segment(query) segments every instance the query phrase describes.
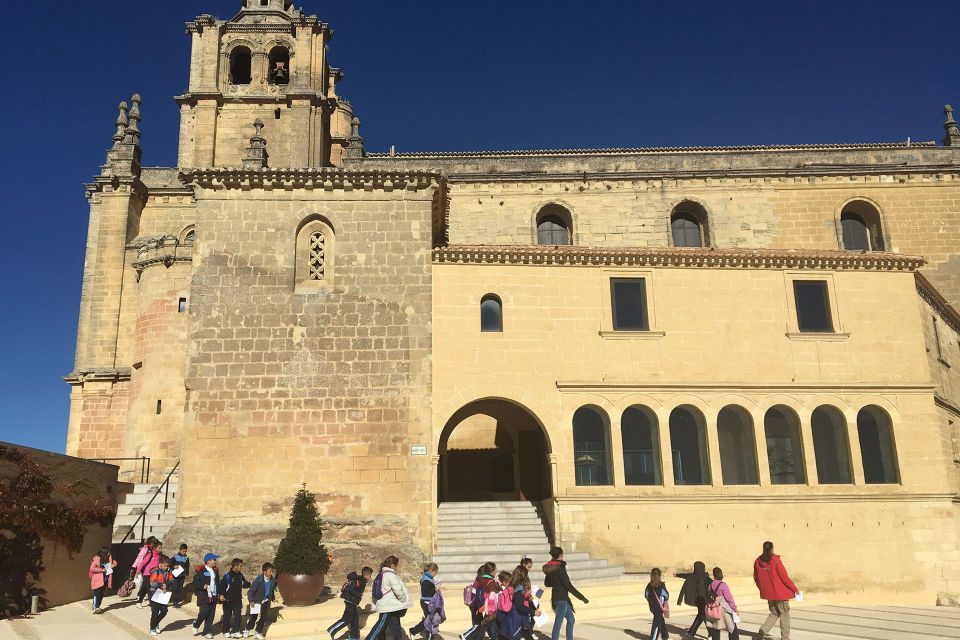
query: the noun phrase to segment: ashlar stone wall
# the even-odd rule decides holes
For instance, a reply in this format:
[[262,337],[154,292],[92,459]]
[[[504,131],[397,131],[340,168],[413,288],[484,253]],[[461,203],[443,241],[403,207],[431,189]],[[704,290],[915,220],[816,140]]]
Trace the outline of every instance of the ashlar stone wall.
[[[227,189],[205,182],[197,187],[197,242],[194,256],[186,379],[187,397],[178,524],[169,535],[203,553],[208,549],[243,557],[250,565],[270,559],[287,523],[292,497],[302,484],[316,494],[334,552],[335,573],[361,562],[371,564],[390,552],[419,562],[432,539],[432,464],[427,456],[411,456],[411,445],[429,442],[431,413],[431,188],[396,189],[368,184],[342,189],[257,188]],[[335,237],[327,238],[329,268],[326,281],[297,283],[296,252],[298,229],[319,219]]]

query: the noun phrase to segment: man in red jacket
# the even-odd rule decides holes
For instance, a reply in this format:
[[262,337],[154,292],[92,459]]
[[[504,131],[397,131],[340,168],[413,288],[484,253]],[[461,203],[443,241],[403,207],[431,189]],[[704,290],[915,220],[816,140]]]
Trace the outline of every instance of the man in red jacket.
[[770,631],[779,619],[782,640],[789,640],[790,634],[790,608],[789,601],[795,598],[799,590],[790,578],[779,556],[773,553],[774,544],[768,541],[763,543],[763,552],[754,562],[754,579],[759,589],[761,598],[768,601],[769,614],[766,620],[760,628],[760,636],[765,640],[771,640]]

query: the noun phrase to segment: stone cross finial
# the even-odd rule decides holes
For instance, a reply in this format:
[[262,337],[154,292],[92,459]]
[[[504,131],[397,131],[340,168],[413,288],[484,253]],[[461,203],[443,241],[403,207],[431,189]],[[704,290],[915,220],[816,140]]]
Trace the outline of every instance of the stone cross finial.
[[128,107],[126,102],[120,102],[118,109],[118,116],[115,125],[116,129],[112,139],[114,148],[115,148],[123,141],[127,124],[128,124],[127,113]]
[[946,146],[960,146],[960,129],[953,117],[953,108],[950,104],[944,106],[944,110],[943,111],[946,117],[944,128],[947,133],[942,143]]
[[255,134],[250,140],[250,145],[247,149],[246,157],[243,160],[243,168],[246,170],[257,170],[265,168],[267,164],[268,155],[266,149],[266,140],[262,135],[262,130],[265,125],[261,119],[257,118],[254,122]]
[[351,122],[351,134],[347,141],[346,153],[346,157],[351,158],[362,158],[365,154],[363,144],[363,140],[359,133],[360,125],[360,118],[354,117]]

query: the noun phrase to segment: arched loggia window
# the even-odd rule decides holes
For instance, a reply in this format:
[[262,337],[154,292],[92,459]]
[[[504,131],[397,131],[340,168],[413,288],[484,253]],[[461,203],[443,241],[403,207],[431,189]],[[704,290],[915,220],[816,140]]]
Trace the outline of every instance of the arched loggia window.
[[576,486],[594,486],[611,484],[608,439],[609,424],[606,414],[598,408],[590,406],[583,406],[576,411],[573,418],[573,430]]
[[646,407],[634,406],[626,409],[621,417],[621,434],[624,462],[625,485],[662,485],[659,437],[656,416]]
[[891,421],[888,414],[879,407],[871,405],[863,408],[858,412],[857,423],[865,481],[869,484],[895,484],[899,482],[899,475],[895,444]]
[[268,76],[269,83],[275,85],[285,85],[289,83],[290,77],[290,55],[289,51],[286,47],[278,45],[272,48],[269,53],[268,60],[269,67]]
[[764,418],[764,427],[770,475],[772,484],[803,484],[806,478],[799,419],[793,410],[784,406],[774,406],[767,411]]
[[692,406],[684,405],[674,409],[669,416],[669,425],[672,448],[672,457],[675,485],[710,485],[710,474],[705,431],[705,421],[701,412]]
[[851,484],[850,458],[846,422],[841,412],[833,406],[824,405],[815,409],[811,417],[811,425],[818,480],[819,484]]
[[717,423],[722,476],[724,485],[758,485],[755,439],[752,420],[749,413],[741,407],[732,405],[723,408],[718,414]]

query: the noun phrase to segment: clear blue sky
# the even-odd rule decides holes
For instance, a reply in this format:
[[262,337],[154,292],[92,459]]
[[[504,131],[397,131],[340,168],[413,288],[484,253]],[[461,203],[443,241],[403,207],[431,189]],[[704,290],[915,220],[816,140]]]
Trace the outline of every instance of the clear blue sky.
[[[739,0],[735,2],[677,2],[530,0],[471,1],[297,1],[335,28],[330,60],[346,72],[339,92],[351,101],[361,119],[368,149],[427,150],[883,141],[940,139],[943,103],[960,101],[955,40],[950,31],[957,2]],[[138,90],[143,96],[144,165],[174,164],[179,116],[171,97],[186,89],[189,45],[182,23],[200,13],[233,16],[240,0],[122,2],[36,2],[5,2],[5,46],[0,153],[5,185],[1,206],[5,243],[0,255],[5,308],[0,312],[3,358],[0,374],[0,439],[62,452],[65,440],[69,387],[59,379],[72,368],[88,209],[81,185],[97,173],[112,135],[116,104]]]

